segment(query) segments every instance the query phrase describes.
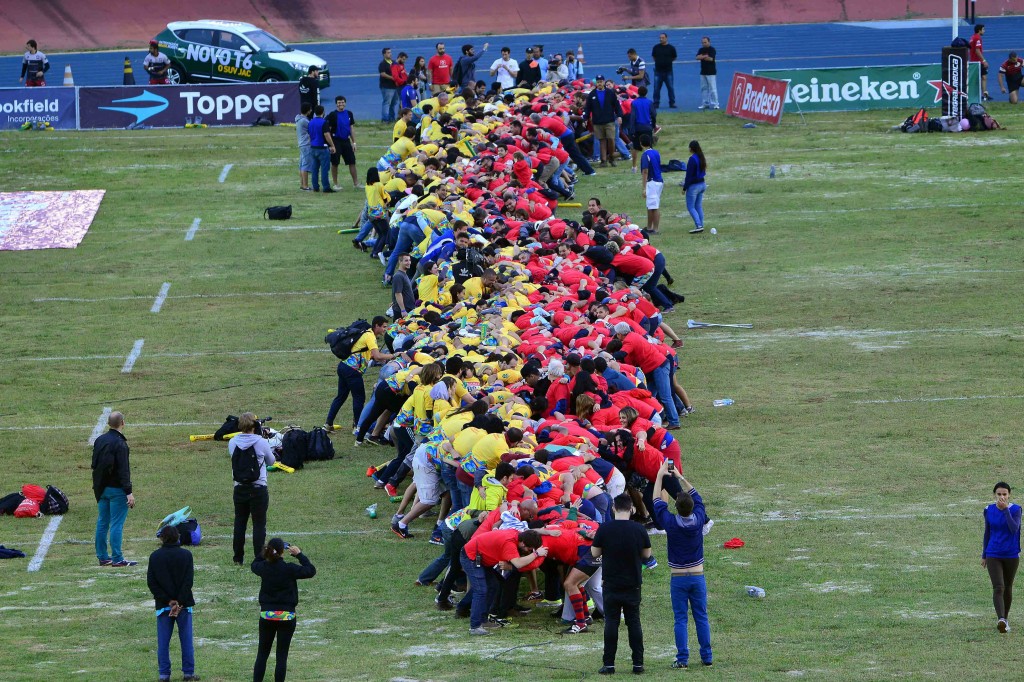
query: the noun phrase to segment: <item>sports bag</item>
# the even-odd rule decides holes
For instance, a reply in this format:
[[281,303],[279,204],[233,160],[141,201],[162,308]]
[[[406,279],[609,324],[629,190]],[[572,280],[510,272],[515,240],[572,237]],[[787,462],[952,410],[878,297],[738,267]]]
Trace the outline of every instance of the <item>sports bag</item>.
[[306,456],[306,461],[319,461],[330,460],[335,457],[335,450],[332,442],[326,431],[321,427],[315,427],[308,435],[308,448]]
[[291,218],[292,214],[292,208],[291,204],[286,206],[272,206],[265,209],[265,218],[272,220],[286,220]]
[[5,515],[13,515],[18,506],[26,499],[21,493],[12,493],[0,499],[0,516]]
[[256,482],[260,477],[261,469],[260,460],[254,445],[246,448],[236,447],[231,456],[233,481],[242,484],[251,484]]
[[909,116],[900,127],[901,131],[907,133],[928,132],[928,117],[926,109],[921,108],[916,114]]
[[181,545],[198,545],[201,543],[202,535],[201,529],[197,519],[190,518],[176,526],[179,532]]
[[35,518],[41,516],[39,504],[36,500],[29,498],[25,498],[14,512],[14,516],[18,518]]
[[40,510],[43,514],[50,515],[64,515],[69,509],[69,502],[65,492],[54,486],[48,484],[43,501],[40,504]]
[[214,435],[214,440],[221,441],[226,440],[226,435],[237,433],[240,431],[238,416],[229,415],[226,419],[224,424],[218,429]]
[[303,468],[304,461],[307,459],[309,436],[307,432],[299,428],[292,428],[285,432],[282,437],[280,462],[285,465],[297,470]]
[[371,329],[371,324],[364,319],[358,319],[347,327],[342,329],[337,329],[327,334],[324,340],[330,347],[333,354],[339,359],[344,360],[348,358],[352,353],[352,348],[362,334]]
[[39,486],[30,484],[27,484],[22,486],[21,492],[25,497],[33,500],[38,503],[41,503],[44,499],[46,495],[46,490]]

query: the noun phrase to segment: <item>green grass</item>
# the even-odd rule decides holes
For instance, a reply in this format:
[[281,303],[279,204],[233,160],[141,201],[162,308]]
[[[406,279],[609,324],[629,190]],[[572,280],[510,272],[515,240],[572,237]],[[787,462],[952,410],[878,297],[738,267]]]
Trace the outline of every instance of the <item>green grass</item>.
[[[670,114],[662,141],[663,158],[685,158],[685,142],[698,137],[710,159],[707,223],[720,233],[690,238],[684,204],[674,185],[665,193],[662,247],[687,302],[668,321],[752,322],[755,329],[689,331],[681,357],[683,381],[699,409],[681,431],[685,465],[717,522],[706,551],[716,668],[688,671],[705,679],[983,679],[996,661],[1011,671],[1024,663],[1018,632],[996,637],[987,576],[979,566],[980,512],[996,479],[1019,483],[1023,276],[1019,163],[1024,115],[1006,104],[992,111],[1009,130],[977,135],[905,135],[887,132],[898,112],[822,115],[749,130],[719,115]],[[0,667],[6,679],[143,679],[155,677],[154,626],[144,566],[159,518],[187,503],[194,508],[207,537],[196,553],[198,669],[206,680],[246,679],[255,655],[257,579],[230,564],[230,471],[223,444],[188,443],[188,433],[212,432],[226,414],[252,409],[283,424],[320,425],[335,388],[334,362],[321,342],[324,329],[387,307],[379,269],[334,232],[352,224],[363,195],[349,189],[332,197],[297,192],[292,129],[4,134],[4,190],[106,188],[106,197],[89,234],[77,250],[0,253],[0,494],[26,483],[57,484],[73,502],[40,572],[27,573],[25,560],[0,562]],[[382,449],[354,449],[346,433],[334,436],[341,459],[271,479],[270,531],[302,545],[321,572],[303,588],[290,680],[390,680],[579,679],[600,667],[600,633],[563,639],[544,613],[526,616],[518,628],[483,641],[467,641],[465,623],[433,610],[432,591],[411,587],[418,572],[436,553],[426,542],[427,522],[417,522],[418,539],[402,543],[387,531],[388,502],[368,486],[364,468],[387,457]],[[138,503],[126,525],[127,555],[143,564],[117,572],[95,567],[88,436],[106,405],[126,413]],[[662,567],[646,576],[643,617],[651,679],[675,679],[664,539],[653,539]],[[598,195],[611,209],[644,215],[637,178],[622,168],[580,182],[579,197]],[[46,521],[0,519],[0,543],[34,553]],[[293,224],[322,226],[306,230],[231,230],[261,225],[264,206],[293,203]],[[132,373],[120,374],[125,355],[140,337],[146,343]],[[160,314],[148,312],[163,281],[173,286]],[[370,127],[360,141],[383,146],[386,132]],[[751,583],[767,589],[766,600],[750,600],[742,589]],[[720,549],[734,535],[747,541],[742,551]],[[193,242],[183,238],[195,217],[203,219]],[[371,521],[362,510],[378,501],[382,517]],[[736,405],[715,410],[710,401],[727,395]],[[380,150],[360,148],[362,170]],[[235,164],[225,184],[216,181],[225,163]],[[54,302],[53,297],[124,300]],[[619,663],[628,661],[623,631]]]

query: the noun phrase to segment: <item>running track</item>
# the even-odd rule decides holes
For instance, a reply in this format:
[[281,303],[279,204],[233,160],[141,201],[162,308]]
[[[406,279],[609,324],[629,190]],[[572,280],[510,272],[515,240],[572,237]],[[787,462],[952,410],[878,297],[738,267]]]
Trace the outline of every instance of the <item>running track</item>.
[[[676,99],[681,111],[694,111],[699,102],[697,61],[690,59],[696,52],[702,35],[709,35],[718,51],[720,99],[726,94],[734,72],[757,69],[938,63],[941,48],[952,39],[949,19],[685,29],[668,29],[669,39],[681,55],[675,66]],[[335,94],[344,94],[358,121],[380,118],[380,97],[375,72],[383,45],[410,54],[409,65],[418,54],[430,58],[436,38],[411,40],[314,43],[299,46],[326,59],[332,73],[332,85],[321,93],[328,110]],[[645,30],[498,36],[475,39],[444,37],[449,53],[456,53],[463,42],[472,42],[478,46],[489,40],[491,48],[478,63],[481,76],[503,46],[509,46],[517,60],[528,44],[543,43],[548,54],[584,43],[587,78],[600,74],[613,78],[615,67],[626,63],[625,49],[633,45],[645,59],[657,40],[658,28]],[[121,85],[124,55],[130,55],[139,83],[144,52],[108,52],[51,54],[50,84],[61,84],[65,64],[71,64],[76,85]],[[1024,17],[978,18],[986,24],[985,51],[990,64],[989,90],[997,95],[995,71],[1011,49],[1024,54]],[[2,84],[16,87],[21,57],[0,57],[0,72],[7,75]],[[960,34],[969,38],[972,29],[962,22]],[[663,109],[668,104],[663,92]]]

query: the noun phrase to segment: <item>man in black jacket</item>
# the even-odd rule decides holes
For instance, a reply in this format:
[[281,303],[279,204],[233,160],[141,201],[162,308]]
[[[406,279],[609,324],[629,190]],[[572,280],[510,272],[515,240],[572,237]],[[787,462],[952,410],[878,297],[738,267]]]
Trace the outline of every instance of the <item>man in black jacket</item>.
[[[124,420],[122,413],[114,411],[108,415],[109,430],[94,441],[92,461],[93,488],[98,504],[98,515],[95,538],[96,553],[100,566],[123,567],[136,566],[137,562],[125,560],[122,551],[123,528],[129,509],[135,506],[130,473],[128,442],[123,434]],[[110,550],[108,554],[108,535]]]
[[194,573],[193,555],[179,544],[179,532],[175,526],[166,526],[158,533],[163,545],[150,555],[147,576],[148,586],[154,598],[157,617],[157,648],[159,680],[170,680],[171,668],[169,653],[169,642],[177,624],[182,656],[183,681],[198,681],[195,671],[193,636],[192,608],[195,604],[192,592]]
[[611,165],[615,167],[615,131],[617,126],[621,124],[622,110],[614,86],[610,89],[606,89],[606,81],[602,75],[598,75],[595,80],[595,87],[587,96],[585,110],[592,124],[594,137],[600,144],[601,167],[605,167],[610,160]]

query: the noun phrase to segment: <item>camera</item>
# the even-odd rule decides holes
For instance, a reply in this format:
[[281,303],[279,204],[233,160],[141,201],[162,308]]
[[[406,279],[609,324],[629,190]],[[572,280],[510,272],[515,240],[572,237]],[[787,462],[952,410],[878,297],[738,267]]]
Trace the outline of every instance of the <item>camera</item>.
[[627,70],[626,67],[621,67],[621,66],[616,69],[616,73],[622,75],[620,74],[624,74]]

